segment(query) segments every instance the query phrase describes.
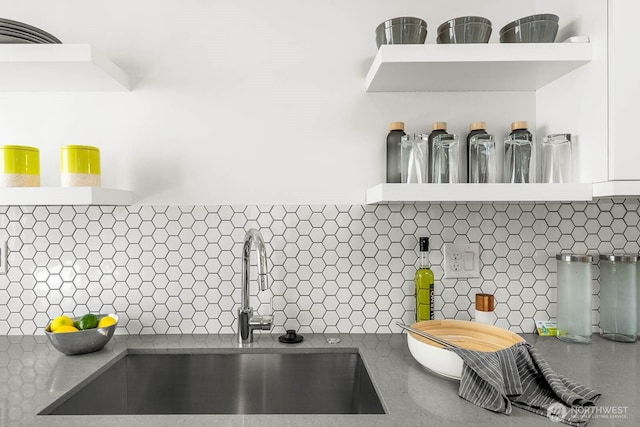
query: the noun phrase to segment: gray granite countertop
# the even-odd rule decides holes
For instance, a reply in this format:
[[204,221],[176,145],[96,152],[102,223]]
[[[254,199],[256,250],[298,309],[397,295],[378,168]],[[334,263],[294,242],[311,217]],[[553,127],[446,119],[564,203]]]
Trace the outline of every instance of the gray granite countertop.
[[[320,426],[329,425],[352,426],[457,426],[462,425],[521,426],[560,425],[542,417],[514,408],[512,415],[496,414],[477,407],[457,397],[458,382],[436,376],[417,363],[408,352],[405,335],[339,335],[341,342],[335,345],[327,344],[325,335],[305,335],[305,341],[295,347],[301,349],[328,348],[358,348],[374,381],[387,412],[383,415],[179,415],[45,416],[36,414],[126,349],[222,349],[237,348],[233,336],[203,335],[149,335],[137,336],[117,335],[99,352],[77,356],[66,356],[56,351],[47,341],[46,336],[0,336],[0,427],[37,426],[175,426],[179,425],[200,426]],[[598,404],[603,409],[590,421],[589,426],[640,425],[640,365],[638,344],[615,343],[595,337],[590,345],[568,344],[553,338],[542,338],[535,335],[523,335],[547,360],[557,372],[598,390],[604,395]],[[279,343],[275,336],[257,334],[253,349],[292,348]]]

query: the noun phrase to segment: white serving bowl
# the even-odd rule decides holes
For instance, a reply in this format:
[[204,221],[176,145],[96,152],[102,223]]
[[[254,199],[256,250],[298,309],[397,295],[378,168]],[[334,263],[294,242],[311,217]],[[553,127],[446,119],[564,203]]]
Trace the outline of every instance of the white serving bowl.
[[[445,319],[447,320],[434,320],[418,322],[411,326],[415,328],[444,339],[458,346],[472,350],[483,351],[495,351],[507,348],[525,340],[517,334],[499,327],[469,321]],[[427,339],[409,332],[407,336],[408,347],[413,357],[422,365],[436,374],[449,378],[459,380],[462,374],[463,362],[458,355]]]

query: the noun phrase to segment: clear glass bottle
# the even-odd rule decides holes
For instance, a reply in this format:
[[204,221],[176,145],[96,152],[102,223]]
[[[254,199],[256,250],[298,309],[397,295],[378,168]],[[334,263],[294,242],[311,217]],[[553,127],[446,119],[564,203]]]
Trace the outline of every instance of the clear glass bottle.
[[588,255],[566,254],[560,254],[556,256],[557,262],[557,338],[567,342],[587,343],[591,342],[592,328],[592,265],[593,257]]
[[535,152],[533,139],[533,135],[527,129],[528,125],[526,121],[518,121],[512,123],[512,131],[504,142],[504,182],[509,183],[535,183]]
[[434,122],[432,125],[432,130],[428,137],[428,182],[431,183],[435,182],[433,173],[434,169],[433,159],[434,147],[434,140],[436,136],[440,135],[447,134],[447,122]]
[[457,135],[453,134],[443,134],[435,136],[434,141],[433,166],[434,166],[433,177],[433,183],[460,183],[459,177],[460,173],[459,162],[459,140]]
[[494,311],[494,302],[495,304],[494,296],[490,294],[480,293],[475,294],[475,315],[474,320],[477,322],[492,325],[494,325],[496,319]]
[[429,251],[429,237],[420,237],[419,242],[420,257],[419,260],[419,267],[416,272],[415,277],[416,307],[416,321],[433,320],[433,313],[434,309],[433,305],[434,291],[434,276],[430,266],[428,251]]
[[402,165],[401,178],[401,183],[428,183],[427,173],[428,171],[427,165],[428,159],[428,143],[427,136],[423,134],[409,134],[401,137],[401,161]]
[[404,122],[391,122],[389,127],[390,131],[386,140],[386,183],[401,183],[401,139],[405,134],[404,130],[405,126]]
[[486,123],[482,121],[477,122],[472,122],[469,127],[470,131],[466,139],[466,150],[467,156],[466,160],[467,168],[467,181],[465,182],[471,183],[471,167],[472,163],[477,165],[476,152],[472,152],[471,145],[471,140],[474,136],[479,135],[487,135],[486,127]]
[[616,341],[629,342],[635,342],[637,338],[637,269],[639,257],[635,255],[600,255],[600,336]]
[[469,143],[469,183],[495,183],[497,174],[497,162],[495,148],[494,136],[486,134],[477,134],[471,137]]
[[554,134],[548,136],[542,140],[541,147],[541,165],[542,173],[541,182],[546,183],[568,183],[572,181],[572,155],[571,134]]

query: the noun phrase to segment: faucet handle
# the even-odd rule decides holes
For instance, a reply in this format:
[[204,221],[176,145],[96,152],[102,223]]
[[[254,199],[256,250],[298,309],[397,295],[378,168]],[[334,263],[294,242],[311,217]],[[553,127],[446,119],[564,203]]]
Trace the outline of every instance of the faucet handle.
[[249,324],[250,328],[254,329],[267,330],[271,330],[273,323],[273,315],[253,315],[249,320]]

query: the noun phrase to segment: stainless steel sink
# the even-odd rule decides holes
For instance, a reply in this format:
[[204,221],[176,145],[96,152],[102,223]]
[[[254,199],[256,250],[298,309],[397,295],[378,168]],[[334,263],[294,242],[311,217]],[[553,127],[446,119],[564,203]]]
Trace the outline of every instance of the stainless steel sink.
[[338,352],[242,352],[195,353],[183,350],[181,354],[129,350],[121,358],[66,394],[42,411],[40,415],[173,414],[381,414],[385,412],[357,349]]

